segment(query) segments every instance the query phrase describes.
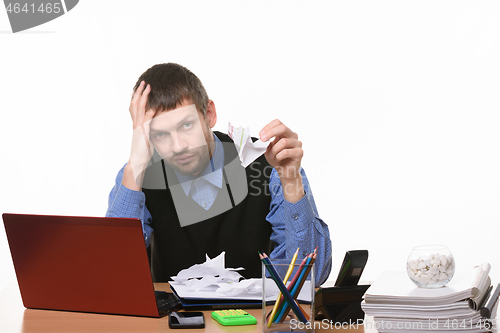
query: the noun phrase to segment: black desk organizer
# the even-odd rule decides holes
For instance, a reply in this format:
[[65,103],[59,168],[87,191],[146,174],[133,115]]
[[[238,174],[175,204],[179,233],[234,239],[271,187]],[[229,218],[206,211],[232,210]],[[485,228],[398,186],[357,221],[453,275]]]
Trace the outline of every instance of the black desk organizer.
[[344,323],[355,323],[359,319],[364,319],[364,313],[361,307],[361,301],[363,300],[363,296],[370,285],[357,285],[355,286],[321,288],[316,292],[315,299],[315,319],[320,320],[327,319],[335,323],[337,322]]
[[356,323],[358,319],[364,319],[364,313],[361,307],[361,302],[366,291],[370,285],[357,285],[368,258],[368,250],[359,250],[357,251],[348,251],[346,254],[334,287],[324,288],[320,288],[315,295],[315,319],[320,320],[327,319],[334,323]]

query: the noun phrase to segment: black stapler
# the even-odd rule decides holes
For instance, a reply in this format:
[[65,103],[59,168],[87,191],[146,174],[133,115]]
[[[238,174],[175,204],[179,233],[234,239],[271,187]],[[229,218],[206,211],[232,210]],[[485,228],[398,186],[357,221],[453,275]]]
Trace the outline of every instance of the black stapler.
[[315,319],[320,320],[327,319],[335,323],[339,322],[342,323],[357,322],[358,319],[364,319],[364,313],[361,307],[361,302],[366,291],[370,285],[358,285],[359,280],[368,259],[368,250],[357,250],[355,251],[347,251],[334,287],[324,288],[320,288],[315,295]]

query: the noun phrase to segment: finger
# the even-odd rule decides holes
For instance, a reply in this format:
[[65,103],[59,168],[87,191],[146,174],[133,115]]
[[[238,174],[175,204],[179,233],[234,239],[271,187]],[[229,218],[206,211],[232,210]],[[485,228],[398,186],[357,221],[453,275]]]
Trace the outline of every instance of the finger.
[[281,139],[273,141],[273,145],[269,152],[270,156],[276,156],[282,151],[288,149],[302,148],[302,142],[298,140],[294,139],[285,138],[281,138]]
[[278,143],[279,139],[277,138],[275,138],[275,139],[271,141],[267,147],[265,154],[266,158],[269,158],[274,156],[275,154],[272,153],[274,146]]
[[145,88],[141,96],[137,106],[136,109],[135,122],[136,126],[138,126],[144,122],[145,112],[146,107],[150,90],[151,89],[149,83]]
[[148,84],[144,90],[140,98],[138,105],[138,111],[141,115],[145,113],[149,94],[151,90],[151,86]]
[[262,141],[266,141],[274,137],[285,137],[298,139],[298,135],[290,129],[280,121],[276,119],[264,127],[262,131],[260,133],[261,139]]
[[129,111],[131,115],[133,123],[136,123],[137,113],[137,105],[144,89],[145,83],[146,82],[142,81],[141,82],[136,90],[132,96],[131,102],[130,104]]
[[139,101],[145,86],[145,82],[143,81],[141,81],[141,82],[136,90],[133,95],[131,100],[131,104],[137,105],[138,101]]
[[148,149],[150,146],[150,125],[152,121],[152,118],[155,116],[156,112],[155,110],[150,108],[145,112],[143,121],[140,126],[141,126],[142,132],[144,133],[144,137],[146,141]]
[[291,149],[285,149],[280,151],[275,157],[275,159],[279,162],[280,162],[287,159],[294,159],[298,160],[302,159],[303,155],[303,151],[302,148],[295,148]]
[[279,119],[275,119],[269,123],[259,132],[260,138],[262,141],[266,141],[270,139],[272,137],[270,137],[267,135],[266,135],[270,129],[277,126],[282,124],[280,120]]
[[144,123],[149,123],[155,115],[156,114],[156,110],[149,108],[145,113],[144,119]]

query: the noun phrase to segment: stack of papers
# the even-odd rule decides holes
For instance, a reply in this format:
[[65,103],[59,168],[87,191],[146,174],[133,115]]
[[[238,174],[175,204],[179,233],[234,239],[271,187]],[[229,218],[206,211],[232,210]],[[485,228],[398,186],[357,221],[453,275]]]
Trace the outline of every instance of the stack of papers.
[[374,317],[378,332],[448,332],[452,331],[467,332],[489,332],[491,327],[490,318],[481,317],[479,310],[486,300],[491,291],[491,280],[489,276],[490,265],[485,263],[468,270],[456,273],[452,280],[444,287],[433,289],[418,288],[410,279],[406,272],[384,272],[369,288],[362,303],[362,308],[367,315]]

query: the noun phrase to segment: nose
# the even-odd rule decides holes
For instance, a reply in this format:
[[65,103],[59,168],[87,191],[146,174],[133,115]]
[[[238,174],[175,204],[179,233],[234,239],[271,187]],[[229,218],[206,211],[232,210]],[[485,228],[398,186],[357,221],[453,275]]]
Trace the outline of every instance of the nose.
[[172,133],[171,136],[172,151],[175,155],[176,154],[180,153],[188,149],[188,143],[182,136],[177,133]]

